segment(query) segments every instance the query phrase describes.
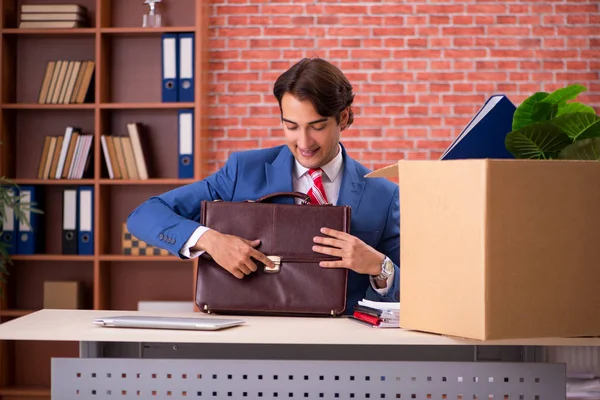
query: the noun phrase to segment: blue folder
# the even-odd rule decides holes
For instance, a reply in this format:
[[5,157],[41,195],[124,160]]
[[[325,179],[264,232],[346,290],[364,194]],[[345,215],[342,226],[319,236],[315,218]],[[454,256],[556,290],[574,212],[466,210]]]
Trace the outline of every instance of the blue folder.
[[441,156],[439,160],[464,159],[480,159],[484,158],[495,159],[511,159],[516,157],[506,149],[505,140],[506,136],[512,129],[512,125],[513,117],[516,107],[505,95],[495,95],[490,97],[470,122],[461,133]]

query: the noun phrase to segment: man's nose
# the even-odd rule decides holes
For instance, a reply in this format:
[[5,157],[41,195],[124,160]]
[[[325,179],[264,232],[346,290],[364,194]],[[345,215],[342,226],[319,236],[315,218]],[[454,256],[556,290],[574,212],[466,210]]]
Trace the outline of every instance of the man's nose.
[[309,148],[312,144],[313,141],[307,129],[305,128],[300,128],[300,133],[298,139],[298,145],[299,147],[304,149]]

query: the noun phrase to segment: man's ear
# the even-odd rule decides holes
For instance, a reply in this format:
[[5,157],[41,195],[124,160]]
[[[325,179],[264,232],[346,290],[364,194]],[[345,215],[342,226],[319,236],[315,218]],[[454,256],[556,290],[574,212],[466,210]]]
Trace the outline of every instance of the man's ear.
[[345,130],[347,127],[349,116],[349,109],[347,106],[340,114],[340,125],[339,123],[340,129],[341,131]]

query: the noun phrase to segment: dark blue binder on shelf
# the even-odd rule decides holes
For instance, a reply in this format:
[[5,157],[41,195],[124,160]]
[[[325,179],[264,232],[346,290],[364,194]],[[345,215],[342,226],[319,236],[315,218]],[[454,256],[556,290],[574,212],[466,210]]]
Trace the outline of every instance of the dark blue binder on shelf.
[[[18,223],[13,208],[5,205],[3,211],[2,209],[1,231],[0,241],[6,245],[6,250],[8,254],[17,254],[17,247]],[[14,187],[6,187],[9,191],[9,195],[16,199],[18,198],[18,189]]]
[[178,111],[178,177],[181,179],[188,179],[194,177],[194,114],[192,109],[183,109]]
[[161,58],[162,56],[161,69],[162,91],[162,102],[177,102],[179,98],[178,93],[179,81],[178,83],[179,58],[178,33],[165,33],[162,35]]
[[[41,214],[27,210],[22,213],[24,213],[29,223],[29,226],[24,220],[20,220],[18,225],[17,246],[18,254],[23,254],[27,255],[40,253],[41,245],[44,238],[41,223]],[[41,194],[35,186],[20,186],[20,197],[19,201],[24,204],[27,204],[27,208],[32,208],[41,209]]]
[[78,201],[77,236],[77,252],[81,255],[94,255],[94,186],[79,186],[77,192]]
[[516,109],[515,105],[504,95],[495,95],[490,97],[461,133],[441,156],[439,160],[464,159],[481,159],[485,158],[494,159],[511,159],[515,156],[506,149],[505,140],[507,134],[512,131],[512,126],[513,116]]
[[178,51],[179,55],[178,66],[178,94],[180,102],[194,102],[194,84],[195,46],[194,33],[179,33]]

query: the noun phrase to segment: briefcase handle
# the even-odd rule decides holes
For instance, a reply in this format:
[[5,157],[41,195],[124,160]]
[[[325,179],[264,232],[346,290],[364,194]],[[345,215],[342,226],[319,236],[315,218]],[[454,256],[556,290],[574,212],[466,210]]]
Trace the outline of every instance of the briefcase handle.
[[259,203],[268,201],[278,197],[292,197],[297,198],[302,200],[302,204],[310,204],[310,198],[307,194],[300,192],[276,192],[259,198],[255,202]]

